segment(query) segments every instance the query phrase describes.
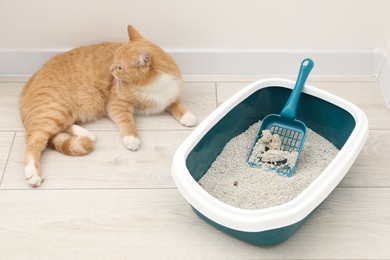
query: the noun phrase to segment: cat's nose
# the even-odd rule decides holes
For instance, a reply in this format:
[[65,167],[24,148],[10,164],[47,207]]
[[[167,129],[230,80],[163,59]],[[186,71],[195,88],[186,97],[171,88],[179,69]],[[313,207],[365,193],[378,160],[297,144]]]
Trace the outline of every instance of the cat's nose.
[[117,71],[121,71],[122,69],[122,67],[118,65],[111,65],[110,70],[112,72]]

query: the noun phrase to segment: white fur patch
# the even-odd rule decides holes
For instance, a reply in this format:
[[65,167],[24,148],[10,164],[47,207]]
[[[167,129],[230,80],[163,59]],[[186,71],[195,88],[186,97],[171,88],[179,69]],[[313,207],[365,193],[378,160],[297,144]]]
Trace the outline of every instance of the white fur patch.
[[179,80],[178,80],[173,76],[169,74],[163,73],[158,76],[156,80],[152,83],[136,90],[137,94],[139,94],[141,98],[150,101],[155,104],[153,107],[145,109],[134,111],[138,114],[148,115],[153,114],[161,113],[171,104],[177,99],[180,89],[181,84]]
[[27,160],[28,162],[24,168],[25,172],[25,177],[27,181],[31,186],[36,187],[40,186],[41,182],[42,182],[42,178],[39,176],[38,171],[35,166],[35,161],[30,157],[29,156]]
[[181,120],[179,120],[182,125],[192,127],[190,126],[194,126],[196,124],[197,120],[196,116],[190,112],[186,112],[180,119]]
[[80,152],[84,154],[88,153],[87,152],[84,148],[84,147],[79,139],[80,137],[81,136],[77,136],[76,138],[77,139],[72,142],[71,141],[71,145],[70,149],[74,152]]
[[126,147],[130,150],[132,150],[134,151],[138,149],[140,145],[140,139],[138,137],[132,136],[124,136],[123,138],[123,142]]
[[96,138],[96,136],[92,133],[86,129],[83,128],[77,125],[72,125],[72,131],[73,135],[78,136],[85,136],[89,138],[94,142],[95,142]]

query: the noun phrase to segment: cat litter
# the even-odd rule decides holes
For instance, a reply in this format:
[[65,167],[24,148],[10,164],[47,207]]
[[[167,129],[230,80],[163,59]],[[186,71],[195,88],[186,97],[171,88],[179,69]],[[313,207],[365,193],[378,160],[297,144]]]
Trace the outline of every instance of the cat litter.
[[245,209],[261,209],[276,206],[286,203],[294,198],[299,194],[316,178],[317,178],[337,154],[338,149],[328,141],[310,129],[308,129],[307,136],[296,167],[296,171],[293,176],[289,177],[276,174],[267,170],[270,167],[277,167],[274,162],[287,161],[283,164],[295,163],[296,152],[280,151],[280,138],[276,135],[272,136],[269,132],[264,132],[256,145],[257,146],[252,153],[252,156],[261,155],[262,164],[265,166],[261,168],[249,167],[246,162],[247,157],[254,138],[259,127],[259,123],[256,123],[243,133],[235,137],[229,141],[203,177],[199,180],[199,184],[210,194],[221,201],[232,206]]

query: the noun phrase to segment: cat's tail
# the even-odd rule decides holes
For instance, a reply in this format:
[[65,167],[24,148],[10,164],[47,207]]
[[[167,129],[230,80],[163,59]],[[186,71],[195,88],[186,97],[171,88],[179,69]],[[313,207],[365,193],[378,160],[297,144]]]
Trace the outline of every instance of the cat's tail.
[[74,156],[79,156],[86,155],[93,151],[95,139],[94,135],[87,130],[76,125],[73,125],[71,133],[66,132],[62,132],[54,136],[50,139],[48,144],[50,148],[54,149],[64,154]]

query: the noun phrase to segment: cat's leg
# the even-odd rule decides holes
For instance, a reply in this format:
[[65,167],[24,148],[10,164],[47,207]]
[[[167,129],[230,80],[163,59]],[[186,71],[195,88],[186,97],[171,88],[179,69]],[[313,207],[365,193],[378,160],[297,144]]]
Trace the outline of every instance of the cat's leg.
[[140,139],[136,130],[135,125],[133,114],[133,109],[128,102],[121,100],[114,100],[109,102],[107,106],[107,111],[108,115],[116,124],[122,136],[124,145],[130,150],[137,150],[140,145]]
[[27,181],[31,186],[35,187],[39,186],[43,180],[41,172],[40,160],[42,151],[47,147],[48,143],[51,138],[67,129],[73,122],[73,118],[71,114],[62,107],[57,106],[57,110],[50,110],[45,106],[37,106],[31,115],[25,117],[23,121],[26,129],[25,138],[25,149],[24,153],[25,171],[25,177]]
[[195,125],[197,120],[195,115],[187,110],[185,106],[178,100],[170,105],[171,106],[168,106],[166,110],[170,113],[171,113],[173,117],[177,119],[182,125],[186,126],[191,127]]
[[25,136],[25,145],[24,162],[25,166],[24,170],[26,179],[29,184],[34,187],[40,186],[42,181],[40,163],[40,157],[42,152],[45,148],[49,139],[52,136],[48,133],[36,131],[28,131],[27,129]]
[[25,146],[24,159],[25,167],[24,169],[25,173],[25,177],[27,181],[31,186],[36,187],[40,186],[40,185],[43,180],[41,172],[40,160],[42,152],[46,147],[50,138],[62,131],[62,128],[57,125],[52,125],[49,123],[41,121],[42,127],[38,127],[26,128],[25,139]]

